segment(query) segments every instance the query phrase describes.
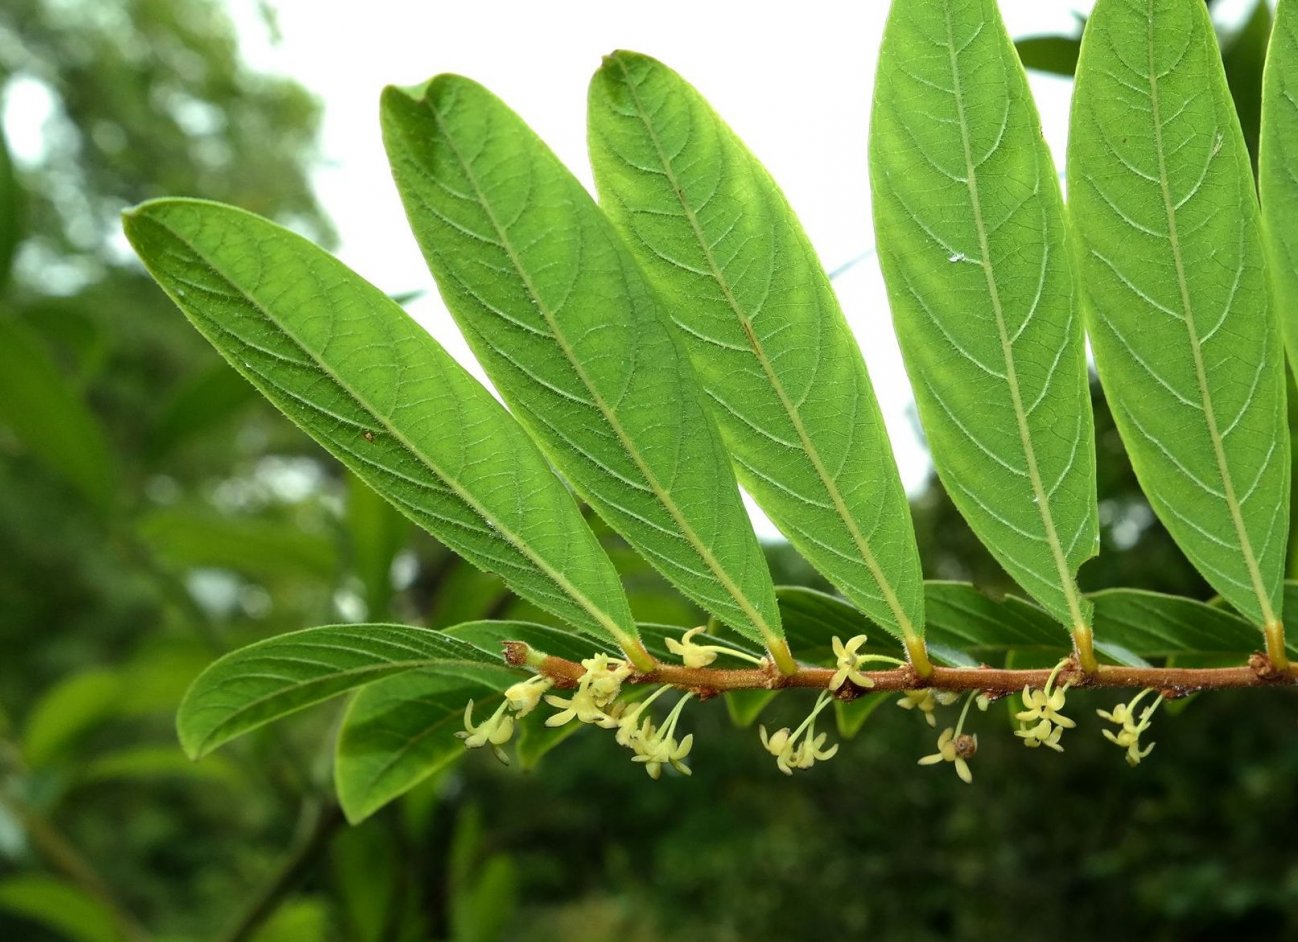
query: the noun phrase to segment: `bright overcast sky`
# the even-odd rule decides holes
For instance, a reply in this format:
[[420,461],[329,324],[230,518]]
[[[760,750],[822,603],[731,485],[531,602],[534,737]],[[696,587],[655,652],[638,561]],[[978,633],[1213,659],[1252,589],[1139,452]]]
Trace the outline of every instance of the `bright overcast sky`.
[[[869,104],[887,4],[885,0],[776,2],[696,0],[545,2],[518,0],[488,2],[276,0],[281,41],[271,44],[254,0],[228,0],[241,29],[245,57],[254,68],[291,75],[320,97],[325,107],[322,149],[326,165],[315,175],[319,196],[341,233],[341,258],[388,293],[427,290],[410,311],[453,353],[481,377],[435,291],[405,220],[383,153],[377,115],[379,93],[385,84],[413,85],[441,72],[458,72],[486,85],[520,113],[588,187],[592,187],[585,144],[585,88],[604,54],[620,47],[647,53],[675,68],[704,94],[779,181],[829,271],[873,249],[866,157]],[[923,484],[931,466],[914,428],[911,396],[898,353],[877,265],[872,256],[835,279],[841,303],[863,349],[906,485],[913,492]],[[1002,0],[1001,7],[1013,36],[1073,31],[1073,9],[1090,5],[1062,0]],[[1032,75],[1047,140],[1062,167],[1070,82]]]

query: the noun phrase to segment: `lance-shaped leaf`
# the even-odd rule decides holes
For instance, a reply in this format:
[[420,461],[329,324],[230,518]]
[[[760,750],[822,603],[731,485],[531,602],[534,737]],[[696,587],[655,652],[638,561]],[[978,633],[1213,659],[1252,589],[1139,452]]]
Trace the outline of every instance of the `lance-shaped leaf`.
[[882,45],[870,141],[870,169],[879,252],[901,347],[936,467],[953,501],[982,541],[1023,588],[1081,641],[1089,632],[1089,607],[1075,584],[1076,569],[1098,549],[1094,445],[1081,319],[1078,313],[1068,236],[1057,180],[1024,75],[993,0],[894,2]]
[[451,671],[440,667],[408,671],[363,688],[348,706],[338,735],[335,758],[335,788],[342,808],[349,821],[356,824],[466,753],[463,742],[453,734],[464,729],[464,712],[469,699],[474,701],[474,720],[481,722],[500,706],[504,689],[519,679],[519,675],[500,666],[484,667],[469,671]]
[[385,677],[417,668],[431,668],[476,677],[484,667],[493,672],[501,668],[499,656],[434,630],[398,625],[361,624],[317,627],[284,634],[231,652],[210,665],[192,684],[179,708],[177,725],[182,745],[191,757],[200,757],[232,738],[285,715]]
[[126,233],[152,274],[193,323],[235,367],[285,413],[391,503],[476,566],[498,573],[522,596],[588,632],[614,637],[630,652],[639,649],[629,608],[616,573],[566,490],[525,433],[503,408],[392,300],[313,244],[267,221],[234,208],[192,200],[164,200],[145,204],[126,215]]
[[662,63],[635,53],[619,52],[609,56],[589,88],[589,125],[592,162],[605,209],[665,300],[710,398],[743,485],[804,555],[848,597],[881,625],[922,652],[923,602],[921,571],[908,505],[864,362],[814,250],[775,182],[695,89]]
[[1264,232],[1270,256],[1277,311],[1292,363],[1298,364],[1298,200],[1298,1],[1282,0],[1277,9],[1264,71],[1259,156],[1259,184]]
[[1290,462],[1281,339],[1269,302],[1258,209],[1247,153],[1230,97],[1209,16],[1197,0],[1101,0],[1086,27],[1073,104],[1068,163],[1070,207],[1080,242],[1081,273],[1096,364],[1120,433],[1150,504],[1186,555],[1222,596],[1255,624],[1262,624],[1279,654],[1281,594],[1288,524]]
[[383,136],[411,224],[448,306],[503,397],[579,492],[634,546],[687,595],[737,629],[762,640],[778,655],[784,648],[769,573],[739,499],[721,437],[705,405],[703,393],[655,295],[590,196],[519,117],[482,87],[457,76],[440,76],[416,92],[387,88],[382,102]]

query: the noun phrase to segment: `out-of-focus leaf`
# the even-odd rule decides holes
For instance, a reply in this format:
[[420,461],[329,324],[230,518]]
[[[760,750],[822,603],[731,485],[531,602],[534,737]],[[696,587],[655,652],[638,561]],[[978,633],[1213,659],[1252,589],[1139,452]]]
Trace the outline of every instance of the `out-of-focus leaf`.
[[517,907],[517,869],[512,859],[503,855],[493,855],[481,865],[468,885],[460,887],[452,900],[451,921],[456,942],[496,942],[501,938]]
[[330,861],[338,896],[350,930],[347,938],[359,942],[387,942],[392,925],[397,893],[402,879],[399,847],[388,830],[378,827],[344,829],[331,840]]
[[151,434],[148,446],[149,457],[155,462],[167,456],[180,445],[196,437],[212,433],[257,399],[257,389],[225,363],[218,361],[207,370],[197,374],[179,389],[165,406]]
[[951,498],[982,542],[1028,594],[1079,637],[1089,634],[1090,611],[1076,583],[1077,568],[1099,550],[1094,437],[1082,327],[1069,236],[1058,180],[1032,97],[994,0],[913,2],[895,0],[885,29],[870,135],[870,170],[879,253],[898,336],[936,469]]
[[775,181],[693,87],[659,61],[623,50],[608,56],[589,88],[590,153],[604,208],[663,297],[713,406],[742,484],[799,549],[844,595],[920,653],[924,619],[920,563],[907,501],[864,361],[814,249]]
[[1157,515],[1187,557],[1220,594],[1251,621],[1271,632],[1278,628],[1289,519],[1291,461],[1282,345],[1277,317],[1271,309],[1258,206],[1249,161],[1206,7],[1190,0],[1100,0],[1086,26],[1073,103],[1067,166],[1069,195],[1096,367],[1135,472]]
[[0,880],[0,909],[24,917],[53,931],[63,937],[78,942],[122,942],[123,938],[113,913],[105,904],[73,885],[51,877],[31,873],[14,876]]
[[392,566],[396,556],[405,545],[410,532],[410,522],[353,473],[347,478],[347,528],[353,568],[364,586],[367,618],[376,621],[391,618],[390,605],[393,591]]
[[106,512],[114,500],[117,476],[115,457],[100,425],[79,394],[70,387],[37,337],[12,318],[0,318],[0,425],[8,428],[24,448],[56,475],[69,483],[100,512]]
[[750,727],[758,718],[763,711],[778,695],[778,691],[768,690],[742,690],[726,693],[724,697],[728,713],[733,723],[740,728]]
[[66,757],[84,735],[119,714],[122,699],[128,688],[120,671],[93,669],[66,678],[47,691],[36,703],[27,717],[22,738],[22,749],[25,763],[33,768],[41,768]]
[[1264,231],[1271,262],[1271,273],[1275,287],[1274,296],[1291,363],[1298,364],[1298,205],[1298,1],[1282,0],[1278,7],[1266,65],[1262,96],[1261,126],[1258,165]]
[[86,761],[78,770],[78,784],[85,785],[112,782],[133,782],[148,783],[161,779],[176,779],[207,782],[229,788],[237,785],[241,777],[236,767],[219,755],[206,757],[201,763],[191,761],[171,745],[150,746],[144,745],[117,750]]
[[895,702],[895,698],[883,695],[868,695],[849,701],[836,700],[833,705],[837,731],[845,739],[850,739],[856,736],[872,714],[885,703]]
[[451,673],[440,670],[411,670],[365,687],[354,697],[345,714],[338,737],[335,764],[335,784],[340,803],[349,821],[358,823],[435,772],[464,755],[467,749],[453,734],[462,729],[466,703],[473,699],[475,722],[486,720],[502,701],[504,690],[521,677],[518,673],[496,665],[482,665],[472,672]]
[[1029,37],[1017,40],[1014,44],[1021,62],[1025,68],[1067,77],[1071,77],[1075,72],[1080,50],[1081,38],[1057,35]]
[[323,900],[302,896],[290,899],[280,904],[268,919],[250,937],[250,942],[304,942],[308,940],[326,939],[330,936],[331,922],[330,909]]
[[139,534],[161,559],[173,566],[188,568],[208,567],[232,570],[254,579],[284,577],[334,581],[338,572],[338,553],[333,540],[308,533],[296,527],[261,519],[220,514],[207,509],[189,509],[177,507],[155,510],[142,515],[137,522]]
[[288,633],[236,650],[215,661],[194,681],[181,704],[176,723],[182,744],[191,757],[200,757],[230,739],[273,720],[362,685],[417,668],[433,668],[457,678],[495,677],[500,669],[498,658],[472,645],[433,630],[401,625],[366,624],[325,626]]
[[151,272],[186,315],[246,379],[384,497],[478,567],[501,573],[516,591],[560,617],[599,636],[611,635],[634,651],[634,625],[616,574],[580,515],[571,496],[517,422],[397,305],[316,245],[265,220],[233,208],[192,200],[162,200],[145,204],[126,214],[125,231]]
[[770,576],[742,504],[726,452],[687,357],[674,339],[661,304],[604,216],[579,183],[520,118],[482,87],[464,78],[441,75],[414,92],[389,87],[381,99],[384,140],[408,217],[444,299],[482,365],[512,409],[582,496],[681,591],[737,629],[781,651],[783,646]]

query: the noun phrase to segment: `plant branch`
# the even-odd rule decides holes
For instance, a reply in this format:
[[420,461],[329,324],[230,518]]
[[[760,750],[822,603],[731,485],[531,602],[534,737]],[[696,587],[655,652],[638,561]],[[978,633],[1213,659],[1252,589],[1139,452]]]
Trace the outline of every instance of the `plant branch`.
[[0,805],[9,811],[22,825],[26,836],[32,846],[51,868],[61,873],[105,907],[111,914],[122,937],[130,942],[144,942],[150,935],[118,899],[111,888],[95,868],[52,822],[26,803],[0,788]]
[[316,862],[318,856],[343,821],[343,815],[336,803],[331,801],[317,804],[307,824],[280,864],[230,929],[220,937],[221,942],[246,942],[260,925],[277,909],[287,895],[295,888]]
[[[1298,672],[1276,670],[1264,654],[1253,655],[1246,666],[1213,668],[1137,667],[1101,665],[1092,673],[1083,672],[1072,660],[1059,674],[1059,683],[1071,683],[1074,688],[1153,688],[1175,698],[1203,690],[1235,688],[1298,686]],[[932,675],[922,678],[909,666],[886,670],[861,672],[873,682],[869,687],[846,683],[837,691],[842,700],[874,692],[893,692],[919,688],[959,691],[979,690],[995,697],[1022,691],[1023,687],[1043,688],[1052,669],[934,668]],[[748,669],[692,668],[660,662],[654,671],[634,674],[626,682],[634,684],[668,684],[694,691],[703,697],[734,690],[801,688],[826,689],[835,673],[834,668],[802,667],[787,676],[769,667]],[[546,655],[536,668],[562,685],[574,685],[586,670],[579,663]],[[512,644],[506,647],[506,658],[510,663],[523,664],[527,646]]]

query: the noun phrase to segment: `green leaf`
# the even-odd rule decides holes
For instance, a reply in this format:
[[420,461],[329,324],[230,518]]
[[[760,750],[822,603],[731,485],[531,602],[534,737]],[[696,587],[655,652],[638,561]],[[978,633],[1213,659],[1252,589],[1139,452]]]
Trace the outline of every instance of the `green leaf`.
[[836,636],[844,642],[858,634],[866,634],[871,642],[858,650],[862,653],[896,656],[902,653],[890,636],[879,637],[876,623],[845,600],[821,591],[800,586],[778,586],[776,590],[786,635],[796,657],[803,662],[831,664],[835,662],[831,640]]
[[993,0],[894,3],[886,28],[879,65],[870,141],[870,170],[879,253],[899,340],[936,468],[955,505],[1008,573],[1057,620],[1076,633],[1087,634],[1091,614],[1075,583],[1078,567],[1098,551],[1094,440],[1081,319],[1078,314],[1068,234],[1057,177],[1022,70]]
[[1095,625],[1097,634],[1146,658],[1186,654],[1225,654],[1241,658],[1257,647],[1257,630],[1233,612],[1190,599],[1134,589],[1114,589],[1094,593],[1091,597],[1095,605]]
[[500,573],[519,594],[582,629],[634,646],[634,627],[617,576],[568,494],[526,435],[489,394],[395,303],[313,244],[265,220],[233,208],[191,200],[164,200],[145,204],[126,214],[126,233],[156,279],[191,320],[244,377],[386,499],[477,567]]
[[769,572],[742,506],[719,432],[705,406],[704,395],[648,284],[589,195],[517,115],[479,85],[455,76],[440,76],[413,94],[389,87],[382,97],[382,121],[389,158],[413,228],[447,304],[481,363],[513,410],[583,497],[681,591],[729,624],[781,651],[782,639]]
[[100,424],[79,393],[66,381],[45,346],[35,334],[11,318],[0,318],[0,428],[7,427],[24,447],[51,472],[66,481],[100,512],[106,512],[114,499],[117,479],[115,458]]
[[83,785],[110,782],[152,783],[165,778],[194,782],[205,781],[226,789],[236,787],[241,779],[236,767],[219,756],[209,756],[200,762],[192,762],[175,749],[174,744],[133,746],[111,752],[80,764],[78,770],[78,782]]
[[1265,238],[1270,256],[1275,298],[1291,363],[1298,364],[1298,225],[1294,225],[1298,217],[1298,1],[1283,0],[1278,6],[1264,73],[1259,154],[1259,185]]
[[1080,240],[1079,254],[1096,366],[1139,481],[1161,521],[1192,563],[1227,601],[1270,633],[1278,628],[1288,523],[1290,462],[1282,345],[1269,300],[1256,198],[1248,159],[1207,12],[1197,0],[1100,0],[1087,26],[1074,96],[1068,160],[1070,207]]
[[865,365],[815,251],[775,182],[696,90],[660,62],[633,52],[610,55],[589,88],[591,158],[605,209],[665,300],[706,390],[743,484],[803,555],[876,622],[920,649],[924,619],[920,564],[907,501]]
[[81,942],[120,942],[123,938],[115,915],[109,907],[80,888],[54,878],[31,873],[12,876],[0,881],[0,910],[24,917],[54,931],[64,938]]
[[210,665],[192,684],[180,706],[177,725],[183,747],[192,758],[200,757],[228,740],[285,715],[382,678],[417,668],[436,666],[473,674],[487,668],[494,670],[500,665],[499,658],[470,644],[429,629],[400,625],[362,624],[317,627],[284,634],[231,652]]
[[348,706],[338,737],[335,761],[335,783],[340,804],[350,822],[360,822],[466,752],[463,743],[452,734],[462,729],[466,703],[472,698],[478,722],[491,714],[503,699],[503,690],[518,680],[520,675],[501,666],[484,666],[469,672],[440,669],[409,671],[363,688]]
[[65,678],[46,691],[31,709],[23,729],[22,750],[24,762],[31,768],[38,769],[68,758],[80,741],[90,732],[121,713],[124,697],[130,688],[119,670],[92,669]]
[[[1174,655],[1244,655],[1257,644],[1256,632],[1243,619],[1227,610],[1187,598],[1131,589],[1112,589],[1088,595],[1093,604],[1097,651],[1113,662],[1128,664]],[[965,667],[1001,652],[1030,652],[1057,659],[1068,651],[1051,616],[1033,603],[1011,596],[995,600],[969,583],[930,581],[924,583],[929,620],[928,642],[936,660]],[[779,587],[778,592],[790,640],[799,656],[813,651],[816,660],[830,660],[829,645],[832,635],[844,638],[873,631],[874,626],[844,600],[803,587]],[[870,645],[861,650],[873,653],[896,653]],[[1293,593],[1298,606],[1298,582],[1285,590]]]
[[1071,77],[1075,72],[1080,50],[1080,37],[1055,35],[1029,37],[1018,40],[1014,43],[1019,58],[1025,68],[1062,76]]
[[779,696],[779,692],[772,690],[740,690],[728,692],[724,697],[728,713],[733,723],[740,728],[750,727],[770,703]]
[[257,390],[226,363],[218,361],[210,368],[197,374],[179,388],[167,404],[152,431],[148,446],[149,457],[155,461],[162,459],[186,442],[212,432],[257,399]]
[[445,633],[494,654],[502,651],[503,644],[508,641],[520,641],[545,654],[578,662],[594,656],[598,652],[613,653],[603,646],[593,645],[589,639],[558,628],[516,621],[482,620],[463,623],[446,629]]
[[850,739],[856,736],[865,723],[876,710],[885,703],[896,702],[894,697],[883,695],[862,696],[852,701],[835,700],[833,705],[837,731],[845,739]]
[[137,520],[139,535],[163,561],[176,567],[211,567],[227,569],[261,580],[282,576],[293,578],[311,577],[332,582],[338,575],[338,554],[334,540],[271,520],[227,515],[205,508],[172,507],[148,512]]

